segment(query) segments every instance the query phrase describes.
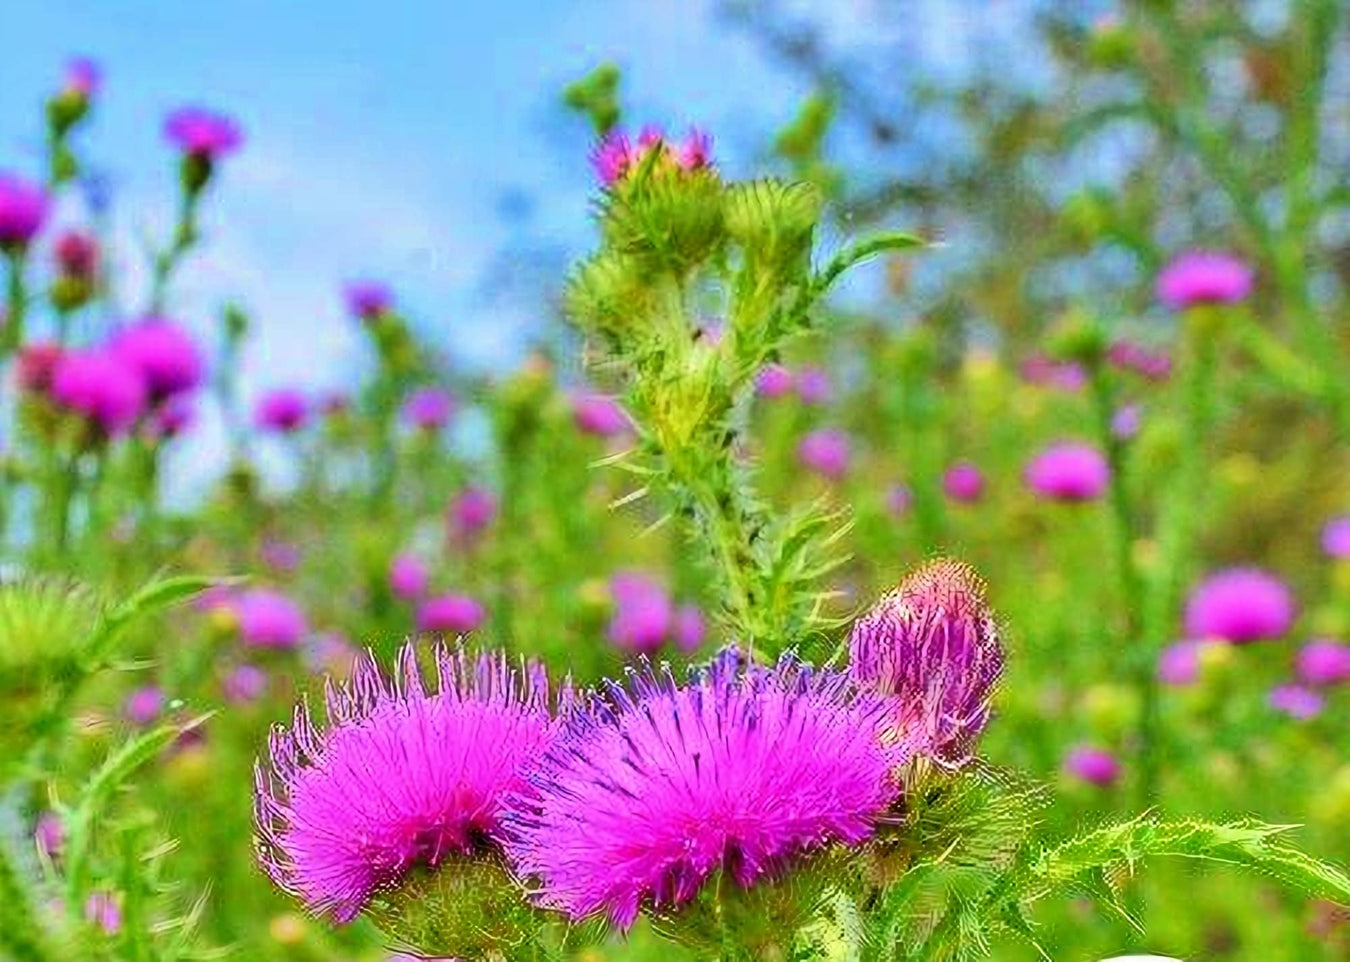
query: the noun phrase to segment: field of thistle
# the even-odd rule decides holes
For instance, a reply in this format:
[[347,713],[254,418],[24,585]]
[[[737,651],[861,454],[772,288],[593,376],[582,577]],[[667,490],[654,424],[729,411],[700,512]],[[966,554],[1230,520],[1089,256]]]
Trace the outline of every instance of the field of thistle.
[[[44,156],[0,161],[0,962],[391,962],[408,959],[858,962],[1000,959],[1091,962],[1132,954],[1249,962],[1350,960],[1350,17],[1339,0],[1196,4],[1139,1],[1098,19],[1071,4],[1041,3],[1036,28],[1061,82],[1032,98],[983,78],[952,90],[900,72],[876,96],[865,69],[781,32],[773,3],[727,3],[731,19],[821,83],[748,170],[725,162],[709,130],[662,131],[628,110],[618,68],[603,64],[564,90],[557,111],[587,133],[594,184],[590,250],[553,280],[538,344],[516,369],[463,371],[385,282],[332,279],[370,361],[341,394],[270,381],[246,398],[240,362],[260,320],[235,304],[185,318],[178,292],[230,225],[231,170],[249,135],[232,115],[191,105],[161,119],[176,222],[141,250],[116,250],[106,208],[87,202],[105,91],[100,64],[76,58],[31,123],[46,136]],[[913,175],[887,165],[892,143],[939,112],[966,125],[966,149]],[[184,498],[164,469],[207,415],[224,426],[203,494]],[[1123,137],[1114,184],[1066,188],[1082,165]]]

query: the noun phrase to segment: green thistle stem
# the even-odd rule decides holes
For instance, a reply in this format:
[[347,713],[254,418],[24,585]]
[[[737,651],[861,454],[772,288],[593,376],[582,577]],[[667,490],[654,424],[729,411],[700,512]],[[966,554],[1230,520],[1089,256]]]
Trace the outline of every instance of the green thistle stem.
[[6,360],[21,346],[26,302],[24,279],[25,254],[21,251],[11,250],[6,252],[7,271],[6,304],[4,322],[0,329],[0,363]]

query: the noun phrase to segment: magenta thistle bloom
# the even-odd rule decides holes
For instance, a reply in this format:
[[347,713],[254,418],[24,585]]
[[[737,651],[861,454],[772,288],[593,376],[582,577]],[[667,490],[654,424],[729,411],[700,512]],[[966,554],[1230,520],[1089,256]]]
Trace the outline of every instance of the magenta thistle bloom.
[[1314,686],[1330,686],[1350,682],[1350,645],[1327,639],[1318,639],[1309,642],[1300,650],[1296,658],[1296,669],[1298,676],[1304,683]]
[[1321,543],[1324,553],[1330,557],[1338,559],[1350,559],[1350,515],[1330,520],[1324,527],[1322,532]]
[[1003,655],[996,624],[985,598],[984,586],[974,571],[964,564],[944,559],[921,566],[854,623],[849,642],[851,674],[861,683],[896,699],[892,710],[899,713],[895,723],[904,740],[920,752],[947,766],[960,766],[971,758],[974,742],[989,720],[992,691],[1002,671]]
[[159,687],[151,685],[136,689],[127,698],[123,707],[124,717],[133,724],[142,727],[150,725],[157,721],[163,712],[165,700],[163,692]]
[[1198,304],[1232,304],[1246,299],[1252,291],[1254,280],[1252,269],[1247,263],[1231,254],[1205,251],[1193,251],[1176,256],[1157,277],[1156,291],[1159,301],[1169,309],[1180,311]]
[[86,99],[93,97],[101,89],[103,77],[102,69],[96,61],[86,57],[75,57],[66,63],[63,92]]
[[1119,778],[1121,771],[1120,763],[1112,753],[1106,750],[1089,746],[1078,746],[1065,757],[1064,768],[1069,775],[1090,784],[1102,787],[1113,785]]
[[270,391],[259,400],[255,409],[255,422],[260,429],[281,433],[292,433],[302,428],[308,417],[308,403],[302,393],[297,390],[284,388]]
[[122,916],[119,898],[114,893],[103,891],[96,891],[89,895],[85,905],[85,917],[88,922],[96,926],[108,935],[114,935],[121,930]]
[[1289,630],[1295,620],[1296,606],[1289,589],[1271,574],[1255,568],[1235,568],[1219,572],[1202,581],[1192,592],[1186,606],[1185,623],[1187,636],[1199,639],[1221,639],[1237,643],[1243,643],[1279,637]]
[[830,429],[820,429],[809,433],[802,438],[797,447],[797,458],[802,465],[826,478],[835,481],[841,480],[848,473],[851,451],[848,436],[842,432]]
[[340,924],[353,920],[376,890],[395,885],[415,866],[438,866],[448,857],[481,853],[499,846],[510,794],[525,787],[521,770],[546,750],[557,728],[550,715],[548,682],[542,668],[513,669],[502,654],[471,657],[436,649],[436,689],[426,686],[411,644],[401,651],[395,678],[384,677],[372,659],[362,659],[348,683],[327,688],[328,731],[321,731],[303,707],[290,730],[275,730],[270,743],[270,762],[257,766],[255,807],[263,867],[281,888],[302,900],[311,911],[328,914]]
[[52,377],[52,397],[59,405],[85,416],[109,436],[122,434],[136,423],[143,411],[147,400],[146,386],[139,372],[113,353],[102,350],[65,351],[56,362]]
[[455,410],[455,399],[447,392],[439,388],[428,387],[415,390],[408,397],[402,408],[402,416],[405,423],[422,431],[439,431],[448,424]]
[[674,611],[671,600],[664,587],[644,574],[637,572],[619,572],[610,579],[610,591],[614,604],[614,613],[608,629],[609,640],[617,647],[634,653],[651,653],[659,649],[670,633]]
[[266,538],[260,547],[260,556],[263,564],[274,572],[281,574],[290,574],[297,570],[302,562],[304,556],[299,546],[293,542],[274,538]]
[[372,320],[389,311],[393,304],[393,292],[389,286],[381,282],[369,280],[359,280],[348,283],[344,288],[344,297],[348,311],[355,317],[367,321]]
[[391,563],[389,574],[390,589],[395,596],[403,600],[414,600],[425,594],[429,581],[429,574],[425,564],[415,555],[405,552],[396,556]]
[[1271,708],[1296,720],[1308,720],[1319,715],[1324,706],[1323,696],[1315,690],[1296,684],[1286,684],[1275,687],[1269,694],[1268,701]]
[[41,185],[7,172],[0,171],[0,248],[20,249],[26,247],[41,229],[49,211],[49,197]]
[[203,108],[190,106],[179,108],[167,116],[164,126],[164,134],[167,140],[186,154],[197,156],[212,160],[232,153],[242,146],[243,134],[237,122],[229,116]]
[[970,462],[958,462],[950,467],[945,473],[943,479],[943,489],[951,500],[963,503],[974,503],[982,498],[984,487],[984,477],[979,468]]
[[697,650],[704,642],[707,632],[706,618],[700,608],[693,604],[683,604],[676,608],[673,619],[672,634],[676,645],[682,652],[691,653]]
[[629,671],[627,688],[611,681],[602,695],[592,695],[529,777],[533,792],[520,794],[520,807],[509,816],[508,851],[520,873],[538,879],[540,903],[579,919],[601,911],[622,929],[631,925],[643,904],[673,909],[689,901],[719,868],[744,887],[788,871],[794,858],[833,843],[859,844],[869,837],[900,791],[892,772],[908,756],[908,746],[894,737],[885,699],[855,689],[845,674],[815,671],[788,656],[774,668],[740,667],[732,649],[678,686],[669,669]]
[[152,413],[151,436],[157,439],[165,440],[177,437],[190,429],[196,420],[196,409],[189,396],[177,395],[166,400]]
[[65,276],[90,281],[97,273],[99,254],[99,247],[95,238],[88,234],[70,229],[59,236],[53,246],[53,255],[58,271]]
[[248,704],[258,701],[266,693],[269,683],[267,672],[257,665],[242,664],[230,671],[222,680],[221,686],[224,699],[231,704]]
[[572,416],[577,429],[586,434],[601,437],[614,437],[625,433],[632,427],[624,410],[613,398],[596,394],[578,394],[571,399]]
[[1039,497],[1049,500],[1069,502],[1093,500],[1099,498],[1106,490],[1110,480],[1110,468],[1102,453],[1090,445],[1073,442],[1064,442],[1049,446],[1030,462],[1026,470],[1025,479],[1027,484]]
[[1156,676],[1161,683],[1171,686],[1182,687],[1194,684],[1199,678],[1201,654],[1208,645],[1216,643],[1190,640],[1183,640],[1166,648],[1160,653],[1157,665]]
[[712,163],[712,138],[707,132],[697,128],[691,128],[687,134],[685,140],[679,147],[676,154],[677,162],[681,168],[692,171],[709,167]]
[[479,628],[486,619],[486,610],[481,602],[467,595],[459,594],[447,594],[426,599],[418,608],[416,618],[417,629],[422,632],[436,632],[454,634],[467,634]]
[[795,390],[799,399],[804,403],[811,405],[825,405],[829,403],[833,394],[833,387],[828,373],[820,367],[803,367],[795,376]]
[[280,592],[264,589],[255,589],[242,593],[234,603],[241,637],[245,644],[256,648],[288,649],[299,646],[308,629],[305,613],[295,602]]
[[63,821],[56,812],[46,811],[37,816],[34,829],[34,837],[38,848],[46,858],[53,860],[59,858],[65,841],[66,834]]
[[1164,351],[1156,351],[1128,340],[1118,340],[1109,346],[1107,352],[1108,362],[1121,369],[1131,371],[1151,381],[1165,381],[1171,374],[1171,358]]
[[154,404],[174,394],[192,390],[201,383],[204,373],[204,362],[196,343],[181,326],[167,319],[148,317],[119,331],[111,342],[111,351],[130,367],[139,373]]
[[614,185],[627,173],[635,158],[632,143],[626,134],[619,130],[613,130],[595,148],[591,156],[591,163],[602,185],[608,187]]
[[463,490],[450,505],[449,518],[452,534],[460,538],[471,538],[479,533],[490,524],[496,515],[497,503],[495,495],[489,490],[482,487],[472,486]]
[[795,378],[791,370],[783,365],[770,363],[760,369],[756,376],[755,383],[757,393],[762,397],[775,398],[785,396],[793,390],[795,382]]

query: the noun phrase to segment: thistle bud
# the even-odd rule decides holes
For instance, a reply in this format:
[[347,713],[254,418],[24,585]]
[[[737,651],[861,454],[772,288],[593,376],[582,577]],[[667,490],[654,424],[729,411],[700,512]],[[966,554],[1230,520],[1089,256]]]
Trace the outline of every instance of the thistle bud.
[[947,767],[959,767],[971,759],[973,744],[989,719],[991,693],[1002,669],[1003,655],[994,618],[986,600],[983,585],[971,567],[943,558],[917,569],[854,624],[850,639],[851,674],[862,683],[896,697],[897,725],[901,738],[915,745],[916,751]]

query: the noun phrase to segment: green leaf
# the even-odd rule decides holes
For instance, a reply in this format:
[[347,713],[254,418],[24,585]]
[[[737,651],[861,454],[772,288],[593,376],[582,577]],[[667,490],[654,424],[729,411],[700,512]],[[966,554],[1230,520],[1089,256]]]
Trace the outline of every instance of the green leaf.
[[841,275],[854,266],[880,253],[911,250],[928,246],[928,242],[915,235],[902,232],[886,232],[848,246],[839,252],[813,279],[811,286],[812,298],[817,298],[826,292]]

